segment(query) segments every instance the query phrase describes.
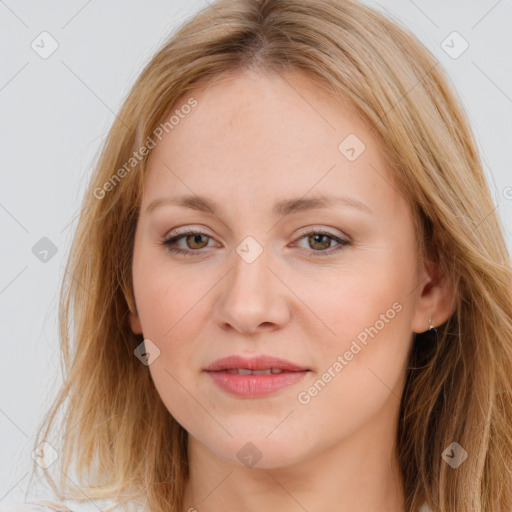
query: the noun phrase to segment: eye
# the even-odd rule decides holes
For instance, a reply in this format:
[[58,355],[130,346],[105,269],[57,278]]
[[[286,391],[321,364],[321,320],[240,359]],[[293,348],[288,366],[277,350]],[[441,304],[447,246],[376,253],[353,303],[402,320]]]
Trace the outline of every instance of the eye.
[[[213,239],[208,235],[201,232],[189,229],[186,233],[179,234],[163,241],[163,244],[170,253],[189,255],[193,257],[198,256],[202,249],[208,246],[208,239]],[[312,229],[308,231],[303,230],[302,235],[299,240],[307,239],[309,246],[313,248],[311,256],[327,256],[342,249],[345,246],[350,246],[351,242],[347,240],[340,238],[333,234],[321,229]],[[185,249],[177,247],[177,243],[185,238],[185,242],[190,249]],[[334,248],[330,247],[332,240],[338,244]]]
[[[350,246],[351,242],[326,231],[318,228],[313,228],[313,229],[305,232],[299,240],[307,239],[308,246],[314,248],[311,256],[328,256],[335,252],[341,251],[344,246]],[[337,242],[337,246],[330,248],[331,241]],[[323,250],[328,249],[330,250]]]
[[[208,245],[204,243],[204,238],[212,238],[204,233],[192,230],[188,230],[186,233],[180,234],[172,237],[164,241],[163,243],[170,252],[175,253],[185,254],[189,254],[193,252],[197,252],[204,247]],[[185,241],[188,245],[190,243],[193,250],[189,250],[176,247],[176,243],[185,237]],[[203,240],[200,238],[203,237]]]

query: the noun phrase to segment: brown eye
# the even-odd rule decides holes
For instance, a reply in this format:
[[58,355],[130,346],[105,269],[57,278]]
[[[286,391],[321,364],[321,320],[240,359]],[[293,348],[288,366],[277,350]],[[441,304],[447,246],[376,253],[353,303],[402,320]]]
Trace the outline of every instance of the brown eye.
[[[212,238],[205,234],[200,232],[189,231],[186,233],[174,236],[164,241],[163,244],[169,251],[173,253],[190,254],[195,252],[200,253],[202,249],[208,245],[208,241]],[[176,245],[180,240],[184,239],[186,244],[186,248],[181,248]]]
[[[319,250],[328,249],[331,243],[332,239],[332,237],[330,237],[324,234],[316,234],[308,236],[308,241],[312,241],[313,242],[309,245],[316,250]],[[322,239],[324,239],[323,241],[322,243]]]
[[202,236],[204,239],[208,238],[207,236],[199,233],[194,233],[196,234],[189,235],[185,235],[185,239],[188,247],[192,248],[193,249],[200,249],[207,245],[208,241],[206,239],[206,244],[202,244],[200,240]]
[[[174,236],[164,241],[163,244],[167,250],[173,253],[191,256],[200,256],[205,252],[200,249],[206,248],[211,237],[205,233],[188,230],[188,232]],[[338,237],[328,232],[320,230],[311,230],[304,233],[300,240],[307,239],[308,250],[311,256],[328,256],[335,252],[341,250],[346,246],[350,246],[352,242]],[[178,244],[183,238],[185,241],[185,247],[179,247]],[[331,247],[332,241],[336,242],[336,246]]]
[[[349,246],[353,243],[348,240],[343,239],[328,232],[318,229],[314,229],[310,231],[303,231],[303,235],[299,240],[307,239],[307,243],[309,250],[311,256],[328,256],[342,249],[346,246]],[[331,246],[332,241],[336,242],[336,246],[332,247]]]

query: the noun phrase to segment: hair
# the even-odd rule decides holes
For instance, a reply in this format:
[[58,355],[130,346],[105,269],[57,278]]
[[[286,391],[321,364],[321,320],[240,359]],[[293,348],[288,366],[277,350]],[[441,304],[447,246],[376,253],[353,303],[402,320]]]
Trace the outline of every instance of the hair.
[[[396,446],[407,511],[418,512],[424,502],[436,512],[504,512],[512,509],[512,271],[510,257],[468,119],[448,80],[434,56],[399,22],[353,0],[221,0],[213,3],[182,24],[149,61],[131,88],[104,142],[81,206],[81,211],[60,291],[59,330],[64,381],[38,431],[35,446],[43,441],[62,444],[59,484],[45,468],[44,473],[60,500],[115,500],[106,510],[138,501],[154,512],[182,512],[184,486],[188,477],[187,433],[167,410],[152,382],[148,368],[133,353],[143,339],[131,331],[127,315],[135,310],[131,271],[134,237],[149,154],[141,150],[178,103],[198,85],[245,70],[273,73],[300,72],[355,109],[377,137],[394,179],[411,208],[416,228],[418,253],[423,261],[434,262],[454,287],[455,297],[453,314],[438,330],[437,339],[429,342],[418,333],[411,348],[396,437]],[[443,451],[456,440],[470,456],[455,470],[442,460]],[[62,407],[65,411],[57,441],[48,439]],[[76,481],[67,474],[76,463]]]

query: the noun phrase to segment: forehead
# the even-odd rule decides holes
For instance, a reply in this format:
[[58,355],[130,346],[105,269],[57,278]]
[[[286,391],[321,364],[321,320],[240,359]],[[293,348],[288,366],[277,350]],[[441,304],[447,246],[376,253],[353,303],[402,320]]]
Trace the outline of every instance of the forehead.
[[[373,203],[383,203],[381,207],[394,208],[398,198],[379,146],[368,126],[347,103],[332,96],[321,84],[301,73],[289,73],[282,75],[264,72],[246,71],[225,75],[208,83],[204,83],[182,96],[173,107],[173,112],[193,97],[198,104],[167,133],[152,151],[149,159],[145,187],[145,203],[162,193],[183,193],[214,196],[219,201],[237,196],[249,203],[277,197],[343,192]],[[355,160],[347,158],[345,140],[362,153]]]
[[[367,128],[348,104],[328,93],[324,86],[301,72],[294,71],[281,76],[275,73],[245,70],[223,75],[197,87],[189,93],[199,102],[190,115],[169,134],[169,145],[173,146],[194,144],[192,130],[197,142],[215,146],[219,143],[228,145],[234,153],[238,147],[244,151],[254,150],[261,155],[261,142],[265,141],[267,148],[298,151],[305,145],[304,154],[309,147],[318,147],[321,143],[325,148],[330,147],[336,150],[339,137],[349,129],[358,131],[362,137]],[[187,101],[187,95],[183,95],[176,105]],[[254,138],[247,137],[250,133]]]

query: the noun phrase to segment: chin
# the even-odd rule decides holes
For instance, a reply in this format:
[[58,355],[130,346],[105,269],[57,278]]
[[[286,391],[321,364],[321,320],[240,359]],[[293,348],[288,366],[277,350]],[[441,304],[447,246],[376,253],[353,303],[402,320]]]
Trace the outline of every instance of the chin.
[[[249,428],[237,430],[227,428],[233,436],[233,438],[224,435],[223,439],[218,439],[205,443],[218,457],[238,466],[250,468],[263,468],[268,469],[288,466],[296,463],[304,458],[304,435],[292,436],[283,429],[281,435],[277,434],[277,429],[268,435],[273,429],[267,429],[263,432]],[[300,445],[301,451],[296,450]]]

